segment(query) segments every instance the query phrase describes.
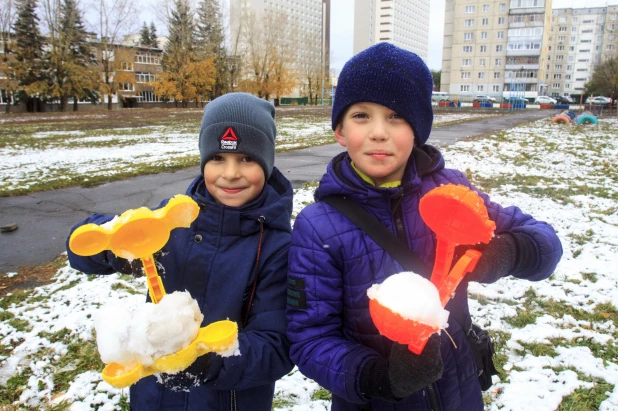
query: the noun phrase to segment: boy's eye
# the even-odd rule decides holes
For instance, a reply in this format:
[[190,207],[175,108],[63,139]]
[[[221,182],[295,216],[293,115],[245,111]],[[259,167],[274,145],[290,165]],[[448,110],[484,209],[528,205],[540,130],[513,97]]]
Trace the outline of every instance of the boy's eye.
[[396,119],[402,119],[404,118],[400,115],[396,113],[392,114],[391,118]]
[[219,155],[216,155],[211,158],[211,161],[223,161],[223,157]]
[[248,156],[246,156],[241,159],[242,162],[253,162],[256,161],[252,158]]
[[353,118],[364,119],[368,118],[368,115],[365,113],[353,113],[351,117]]

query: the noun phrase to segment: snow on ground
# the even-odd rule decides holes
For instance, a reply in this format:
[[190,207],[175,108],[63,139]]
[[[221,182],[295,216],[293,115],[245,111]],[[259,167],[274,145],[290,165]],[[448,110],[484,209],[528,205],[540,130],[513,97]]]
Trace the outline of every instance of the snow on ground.
[[[195,158],[194,164],[198,164],[199,153],[198,146],[199,121],[192,123],[184,123],[169,127],[157,125],[132,128],[81,131],[71,130],[36,131],[0,145],[0,157],[4,159],[0,164],[0,190],[8,194],[44,181],[51,182],[73,180],[78,177],[85,182],[96,177],[130,173],[148,165],[171,166],[181,161],[185,166],[187,158]],[[290,150],[318,144],[334,143],[329,120],[315,118],[311,119],[298,119],[282,116],[277,121],[278,131],[277,150]],[[470,113],[456,113],[452,114],[437,114],[435,124],[481,118],[492,115]],[[75,116],[53,116],[53,119],[74,118]],[[85,115],[79,119],[95,118],[97,115]],[[63,127],[61,122],[54,127]],[[29,120],[33,119],[29,116],[25,116]]]
[[[487,410],[554,410],[577,398],[593,393],[599,399],[591,403],[578,403],[580,409],[618,410],[617,320],[618,294],[618,232],[617,179],[618,141],[615,137],[618,120],[601,120],[598,126],[576,127],[550,124],[549,120],[542,120],[481,139],[461,142],[442,150],[448,167],[466,171],[476,185],[490,193],[492,199],[505,206],[516,205],[539,220],[547,221],[556,229],[564,247],[564,257],[553,276],[548,280],[535,283],[509,278],[492,285],[471,284],[471,308],[475,321],[502,339],[496,341],[505,379],[494,377],[495,384],[486,395]],[[8,304],[10,297],[0,300],[0,389],[11,378],[24,377],[27,387],[15,401],[19,404],[42,408],[50,401],[57,403],[63,400],[73,403],[71,410],[110,410],[125,407],[129,389],[117,390],[101,380],[99,373],[87,370],[76,373],[74,364],[67,361],[78,347],[94,347],[92,315],[100,305],[116,299],[136,307],[144,303],[145,286],[143,280],[115,274],[108,276],[86,276],[64,265],[58,272],[53,284],[35,289],[26,300]],[[275,409],[292,411],[329,410],[330,404],[327,392],[295,369],[276,384]],[[313,186],[295,191],[294,215],[312,200]],[[64,384],[58,376],[64,372],[72,376]]]

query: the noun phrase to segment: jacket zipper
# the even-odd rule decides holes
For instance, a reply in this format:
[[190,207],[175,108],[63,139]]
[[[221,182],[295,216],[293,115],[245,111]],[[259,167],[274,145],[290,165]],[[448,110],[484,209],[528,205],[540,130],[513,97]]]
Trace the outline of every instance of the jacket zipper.
[[[402,201],[403,192],[397,197],[392,199],[392,205],[391,203],[392,212],[394,219],[396,234],[400,241],[409,246],[408,244],[403,222],[403,215],[402,210],[400,205]],[[434,384],[429,384],[426,388],[431,410],[434,411],[441,411],[438,396]]]
[[431,410],[434,411],[441,411],[441,407],[440,406],[438,396],[435,387],[436,386],[432,383],[426,387],[426,392],[427,392]]
[[231,390],[230,393],[230,410],[233,411],[237,411],[236,394],[234,390]]

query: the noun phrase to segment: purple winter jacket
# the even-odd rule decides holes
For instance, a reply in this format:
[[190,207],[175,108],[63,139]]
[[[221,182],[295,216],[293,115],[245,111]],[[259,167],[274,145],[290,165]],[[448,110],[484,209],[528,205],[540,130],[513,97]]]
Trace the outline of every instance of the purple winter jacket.
[[[366,234],[339,212],[318,200],[329,195],[345,196],[359,204],[395,234],[395,215],[401,215],[408,245],[429,267],[433,267],[437,236],[423,223],[418,210],[420,198],[433,188],[447,183],[462,184],[477,191],[460,171],[444,169],[444,160],[438,150],[430,145],[414,148],[400,188],[376,188],[364,182],[352,168],[346,152],[332,159],[315,194],[317,202],[304,208],[295,220],[289,257],[287,322],[287,333],[291,346],[290,356],[302,373],[333,393],[332,410],[359,410],[362,404],[370,403],[371,410],[431,410],[429,390],[423,389],[396,403],[379,400],[369,401],[360,391],[360,373],[367,361],[377,356],[388,357],[392,342],[379,334],[369,315],[367,289],[391,275],[405,270]],[[483,410],[483,403],[474,359],[466,338],[458,323],[451,319],[447,330],[458,348],[454,346],[445,333],[441,333],[441,351],[444,367],[442,376],[432,387],[442,410]],[[496,233],[507,231],[523,233],[533,240],[537,253],[537,265],[532,269],[511,274],[516,277],[536,281],[550,277],[562,255],[561,243],[550,225],[537,221],[516,207],[503,207],[490,201],[487,195],[479,192],[484,201],[490,217],[497,225]],[[467,284],[464,280],[446,307],[450,312],[461,311],[468,312]]]

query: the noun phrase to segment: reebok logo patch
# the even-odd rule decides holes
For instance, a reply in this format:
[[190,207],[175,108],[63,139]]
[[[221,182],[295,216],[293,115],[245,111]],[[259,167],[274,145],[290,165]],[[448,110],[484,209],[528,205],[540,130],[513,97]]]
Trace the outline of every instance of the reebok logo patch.
[[305,283],[304,279],[293,277],[288,277],[287,298],[287,306],[294,308],[303,309],[307,308],[306,296],[305,287]]
[[221,138],[220,143],[220,149],[223,151],[237,151],[239,142],[235,132],[232,127],[228,127],[228,128],[225,132]]

